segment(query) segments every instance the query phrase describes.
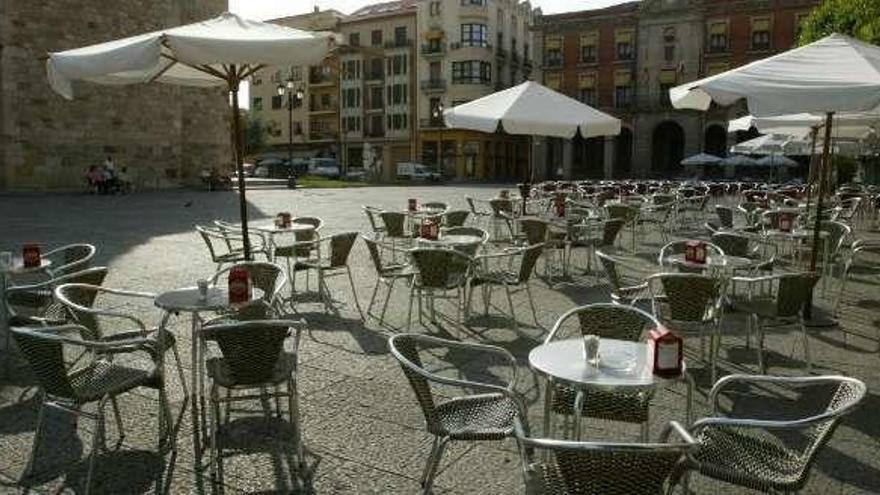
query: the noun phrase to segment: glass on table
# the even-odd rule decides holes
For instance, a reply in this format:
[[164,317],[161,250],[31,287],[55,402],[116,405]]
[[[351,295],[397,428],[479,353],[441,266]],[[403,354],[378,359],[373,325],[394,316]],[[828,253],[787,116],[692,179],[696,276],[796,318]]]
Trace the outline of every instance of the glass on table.
[[583,336],[584,356],[587,363],[592,366],[598,366],[600,358],[599,352],[600,340],[600,336],[593,334],[588,334]]

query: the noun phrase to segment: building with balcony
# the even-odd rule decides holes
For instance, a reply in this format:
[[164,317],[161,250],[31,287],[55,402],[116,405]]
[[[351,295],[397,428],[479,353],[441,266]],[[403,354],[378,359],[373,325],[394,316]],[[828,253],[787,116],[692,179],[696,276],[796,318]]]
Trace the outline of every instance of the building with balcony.
[[530,29],[535,14],[529,3],[516,0],[421,0],[418,4],[419,51],[417,64],[419,85],[418,117],[421,161],[426,164],[438,166],[446,175],[462,179],[518,179],[523,177],[527,160],[525,139],[513,136],[444,129],[436,111],[441,106],[449,108],[515,85],[531,77],[534,66],[531,62],[532,33]]
[[369,5],[354,12],[340,24],[340,32],[347,45],[339,54],[340,80],[340,140],[344,168],[356,168],[365,166],[364,156],[373,157],[373,165],[382,179],[389,180],[396,176],[396,163],[415,161],[417,157],[417,127],[416,112],[419,95],[416,66],[419,50],[416,0],[400,0]]
[[622,134],[613,138],[574,139],[570,141],[548,139],[539,159],[538,176],[548,178],[560,177],[574,178],[675,177],[684,173],[679,163],[684,157],[701,152],[724,154],[729,146],[745,136],[727,136],[726,120],[746,112],[743,107],[713,108],[708,112],[672,110],[668,97],[668,88],[710,75],[789,49],[796,44],[798,26],[819,0],[641,0],[600,9],[543,16],[536,21],[535,35],[544,84],[623,120]]

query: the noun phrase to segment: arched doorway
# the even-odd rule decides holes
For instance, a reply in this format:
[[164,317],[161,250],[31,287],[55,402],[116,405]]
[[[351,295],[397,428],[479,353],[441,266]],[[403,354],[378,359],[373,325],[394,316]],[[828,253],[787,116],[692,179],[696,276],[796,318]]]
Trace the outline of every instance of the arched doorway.
[[680,163],[683,158],[684,152],[684,132],[681,126],[677,123],[673,121],[665,121],[657,126],[654,130],[652,136],[652,171],[654,175],[666,177],[670,177],[678,174],[681,169]]
[[633,134],[631,130],[626,127],[622,127],[619,135],[614,138],[615,152],[615,162],[612,174],[615,179],[625,179],[632,178],[632,156]]
[[704,138],[704,152],[718,156],[723,156],[726,154],[727,144],[727,132],[723,126],[715,124],[706,128]]

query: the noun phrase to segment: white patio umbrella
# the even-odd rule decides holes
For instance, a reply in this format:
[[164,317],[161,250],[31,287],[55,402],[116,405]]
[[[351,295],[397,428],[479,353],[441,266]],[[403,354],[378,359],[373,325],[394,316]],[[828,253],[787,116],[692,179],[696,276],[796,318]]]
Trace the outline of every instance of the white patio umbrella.
[[[722,105],[729,105],[745,98],[750,114],[759,117],[768,117],[807,112],[825,116],[822,177],[829,167],[833,114],[841,112],[866,112],[880,107],[880,48],[840,34],[833,34],[818,41],[716,75],[675,87],[670,90],[670,99],[674,108],[707,110],[712,102]],[[810,270],[815,270],[817,260],[821,215],[816,215]],[[826,180],[820,180],[817,207],[821,212]]]
[[334,39],[331,33],[308,32],[273,24],[248,20],[227,12],[213,19],[61,52],[50,53],[46,65],[49,82],[52,88],[67,99],[73,99],[72,80],[82,80],[100,84],[117,85],[156,82],[199,87],[226,86],[231,93],[232,101],[231,105],[236,167],[240,192],[240,210],[245,256],[250,259],[250,247],[247,225],[247,208],[241,146],[240,117],[238,109],[238,90],[240,82],[267,65],[313,65],[321,63],[333,45]]
[[751,166],[756,165],[756,161],[753,159],[746,156],[742,155],[735,154],[725,158],[721,161],[721,165],[738,167],[741,166]]
[[[746,131],[753,127],[764,134],[777,134],[798,137],[805,137],[811,135],[813,131],[824,125],[825,116],[816,114],[800,113],[770,117],[761,118],[749,115],[732,120],[728,123],[728,132]],[[880,125],[880,112],[874,111],[865,113],[848,113],[836,114],[834,118],[834,134],[836,138],[857,139],[864,139],[874,132],[876,126]]]
[[761,166],[782,167],[796,167],[800,164],[794,160],[783,155],[768,155],[756,160],[756,164]]
[[532,178],[531,136],[537,135],[572,139],[579,131],[583,138],[620,134],[621,124],[620,120],[533,81],[527,81],[514,87],[444,110],[443,114],[446,125],[450,127],[492,133],[500,129],[509,134],[530,135],[529,167],[524,182],[528,187]]
[[716,164],[722,161],[722,158],[715,155],[710,154],[706,153],[698,153],[682,160],[681,163],[683,165],[697,165]]

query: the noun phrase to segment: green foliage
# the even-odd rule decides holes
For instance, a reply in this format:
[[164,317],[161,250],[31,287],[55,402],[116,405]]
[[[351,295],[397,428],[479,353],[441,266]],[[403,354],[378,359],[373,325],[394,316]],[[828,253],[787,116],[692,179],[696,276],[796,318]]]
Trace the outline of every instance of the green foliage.
[[833,33],[844,34],[874,44],[880,44],[880,0],[823,0],[823,2],[813,10],[803,24],[799,41],[801,45],[810,43]]
[[260,152],[266,147],[266,139],[269,131],[268,126],[265,125],[258,115],[251,112],[242,112],[242,124],[244,156],[250,156]]

